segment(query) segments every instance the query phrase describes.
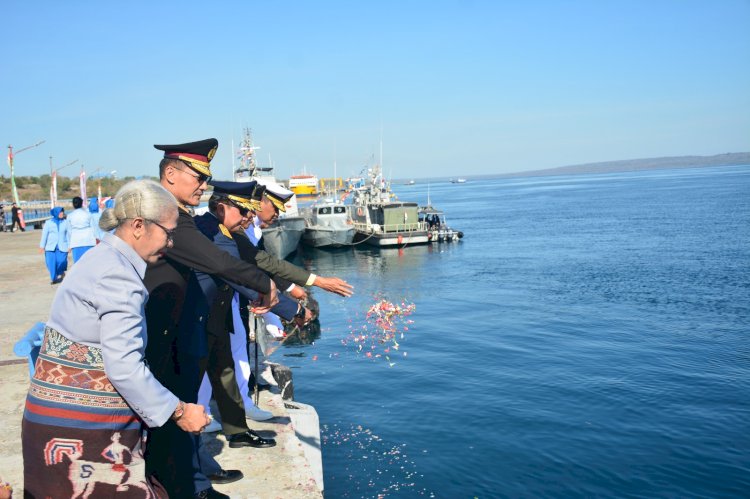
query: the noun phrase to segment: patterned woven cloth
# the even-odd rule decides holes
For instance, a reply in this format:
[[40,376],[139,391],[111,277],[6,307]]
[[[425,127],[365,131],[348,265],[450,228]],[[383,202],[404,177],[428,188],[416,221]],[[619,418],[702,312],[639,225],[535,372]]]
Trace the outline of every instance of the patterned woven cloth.
[[144,458],[145,436],[144,425],[111,384],[105,373],[101,350],[71,341],[55,330],[47,326],[27,398],[22,425],[25,493],[32,497],[121,497],[126,498],[167,497],[159,485],[146,478]]

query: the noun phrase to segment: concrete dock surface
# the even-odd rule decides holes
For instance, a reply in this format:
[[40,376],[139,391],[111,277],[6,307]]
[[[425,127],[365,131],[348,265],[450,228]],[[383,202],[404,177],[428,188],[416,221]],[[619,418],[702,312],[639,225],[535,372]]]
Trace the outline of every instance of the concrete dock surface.
[[[43,257],[38,248],[41,231],[26,230],[26,232],[0,233],[0,315],[3,319],[0,325],[0,388],[4,401],[0,408],[0,483],[7,480],[13,487],[14,498],[23,497],[23,465],[21,449],[21,422],[29,380],[29,370],[26,360],[13,356],[13,345],[37,322],[46,321],[57,286],[51,285]],[[247,421],[249,426],[263,436],[276,438],[277,446],[269,449],[237,448],[231,450],[222,434],[204,434],[203,438],[209,449],[225,469],[240,469],[245,476],[242,480],[226,485],[215,485],[215,489],[236,498],[282,498],[286,499],[323,497],[314,479],[314,472],[305,456],[302,446],[283,401],[277,391],[261,391],[260,407],[273,412],[276,417],[266,422]]]

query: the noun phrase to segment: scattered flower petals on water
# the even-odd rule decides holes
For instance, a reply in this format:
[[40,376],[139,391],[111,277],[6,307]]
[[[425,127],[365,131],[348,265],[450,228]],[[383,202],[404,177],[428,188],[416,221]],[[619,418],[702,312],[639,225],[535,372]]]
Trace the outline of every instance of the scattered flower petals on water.
[[335,423],[321,425],[321,440],[323,452],[332,447],[338,447],[336,454],[343,456],[346,461],[342,474],[327,476],[326,481],[331,490],[335,490],[338,496],[348,498],[373,497],[435,497],[434,492],[423,486],[424,476],[418,469],[416,464],[406,452],[406,444],[389,443],[368,429],[356,424],[340,424]]
[[[356,325],[354,321],[350,321],[348,337],[340,341],[345,347],[351,345],[355,354],[359,355],[364,353],[363,358],[374,360],[383,357],[391,368],[395,365],[387,355],[393,350],[401,350],[401,345],[396,338],[402,341],[406,339],[405,332],[409,332],[410,328],[405,324],[414,325],[414,321],[408,318],[416,309],[416,304],[404,302],[398,303],[393,303],[384,298],[379,298],[367,311],[365,317],[366,322],[362,325]],[[403,351],[404,357],[407,353]]]

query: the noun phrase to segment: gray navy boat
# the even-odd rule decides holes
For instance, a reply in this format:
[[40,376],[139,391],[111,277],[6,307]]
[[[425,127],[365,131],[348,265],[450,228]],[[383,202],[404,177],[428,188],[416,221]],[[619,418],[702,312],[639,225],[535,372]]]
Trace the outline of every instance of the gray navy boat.
[[301,211],[307,223],[302,239],[303,244],[316,248],[352,246],[356,232],[346,205],[333,199],[328,199],[314,203]]

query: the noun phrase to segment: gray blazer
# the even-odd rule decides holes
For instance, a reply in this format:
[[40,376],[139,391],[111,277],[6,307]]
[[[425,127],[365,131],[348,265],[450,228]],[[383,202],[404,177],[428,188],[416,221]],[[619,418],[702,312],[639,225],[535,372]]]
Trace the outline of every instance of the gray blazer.
[[70,340],[101,349],[106,374],[116,390],[149,427],[158,427],[167,422],[178,404],[178,398],[164,387],[153,375],[146,365],[144,356],[147,339],[146,325],[144,309],[148,294],[143,282],[147,264],[130,246],[115,235],[104,234],[101,243],[87,252],[87,258],[73,267],[56,293],[47,325],[53,328]]

